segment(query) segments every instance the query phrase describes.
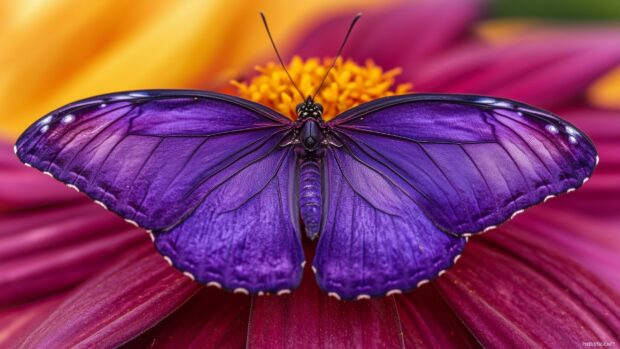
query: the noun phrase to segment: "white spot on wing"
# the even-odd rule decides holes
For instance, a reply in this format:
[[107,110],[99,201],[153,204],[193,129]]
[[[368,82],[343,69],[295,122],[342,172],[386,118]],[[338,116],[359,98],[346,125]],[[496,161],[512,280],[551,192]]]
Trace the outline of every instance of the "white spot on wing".
[[442,270],[438,273],[438,277],[441,276],[446,273],[446,270]]
[[455,256],[453,260],[453,264],[455,264],[461,257],[461,255],[456,255],[458,256]]
[[567,190],[566,193],[569,193],[575,191],[575,188],[571,188]]
[[24,165],[28,167],[32,167],[32,165],[28,163],[24,163]]
[[329,296],[338,299],[336,300],[341,300],[341,298],[337,293],[333,292],[329,292],[328,295]]
[[215,287],[219,289],[223,288],[222,287],[220,283],[215,281],[210,281],[212,282],[208,282],[207,285],[209,287]]
[[62,117],[61,121],[63,124],[68,124],[74,121],[75,121],[75,116],[71,114],[68,114]]
[[545,129],[549,132],[553,134],[557,134],[559,133],[559,129],[554,125],[550,124],[547,124],[545,127]]
[[153,233],[149,230],[147,230],[147,234],[148,234],[150,239],[154,242],[155,241],[155,237]]
[[386,294],[386,296],[389,296],[397,294],[402,294],[402,291],[398,289],[391,289],[393,290],[389,290]]
[[315,266],[312,266],[311,268],[314,274],[318,273],[317,272],[317,270]]
[[301,268],[303,269],[305,267],[306,261],[303,261],[301,264]]
[[102,207],[107,210],[108,209],[106,205],[103,203],[99,201],[95,200],[94,203]]
[[47,116],[40,121],[39,122],[40,125],[47,125],[51,122],[53,118],[52,115],[49,115]]
[[41,132],[39,133],[46,133],[49,129],[49,125],[45,125],[41,127],[39,131]]
[[167,256],[163,256],[163,259],[171,266],[173,265],[172,260]]
[[43,173],[48,176],[54,178],[54,177],[50,172],[44,171]]
[[595,157],[595,165],[596,167],[599,163],[599,161],[600,159],[598,155]]
[[475,100],[474,102],[484,104],[492,104],[496,103],[496,100],[493,98],[487,97],[483,97]]
[[510,219],[512,219],[518,215],[524,212],[524,210],[522,209],[517,211],[516,211],[511,215]]
[[483,232],[487,232],[488,231],[496,228],[498,226],[494,225],[491,225],[493,226],[486,227],[483,231]]
[[572,144],[577,144],[578,142],[576,138],[577,137],[575,137],[571,135],[571,136],[568,137],[569,142]]
[[137,227],[139,227],[139,226],[135,221],[127,219],[124,219],[124,221]]
[[193,281],[195,280],[195,277],[190,273],[185,271],[184,273],[183,271],[183,275],[184,275],[189,278]]
[[233,290],[233,293],[238,294],[242,294],[249,295],[249,291],[247,289],[243,288],[237,288]]
[[292,292],[288,289],[282,289],[277,292],[277,295],[284,295],[289,294]]
[[589,177],[587,177],[585,178],[584,179],[582,182],[582,186],[583,185],[589,180]]
[[422,280],[417,283],[417,287],[419,287],[429,282],[429,280],[427,279],[423,279],[425,280]]
[[356,299],[357,300],[370,299],[371,297],[369,295],[365,294],[361,294],[357,296]]
[[544,202],[546,202],[550,199],[554,198],[556,196],[554,195],[549,195],[545,197],[543,201]]
[[497,107],[509,108],[513,108],[513,105],[510,103],[506,101],[498,101],[492,104]]
[[69,188],[70,188],[78,192],[80,192],[78,188],[76,186],[69,184],[65,185]]
[[17,152],[18,150],[16,145],[14,145],[13,148],[15,154],[17,154]]
[[565,129],[568,134],[572,136],[580,136],[579,132],[572,127],[570,126],[566,126]]

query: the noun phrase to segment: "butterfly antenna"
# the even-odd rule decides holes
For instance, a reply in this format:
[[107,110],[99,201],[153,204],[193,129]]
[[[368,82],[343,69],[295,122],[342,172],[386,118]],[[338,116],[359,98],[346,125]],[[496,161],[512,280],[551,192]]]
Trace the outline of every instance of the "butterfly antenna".
[[361,11],[355,16],[350,25],[342,43],[331,65],[325,74],[319,86],[313,96],[311,100],[314,100],[320,91],[329,73],[334,67],[336,63],[338,58],[340,57],[348,39],[355,25],[362,15]]
[[289,79],[303,100],[305,99],[305,98],[302,92],[299,88],[295,83],[287,69],[280,55],[272,36],[269,28],[267,22],[266,18],[263,12],[260,12],[260,15],[264,24],[266,30],[275,52],[280,63],[287,75]]

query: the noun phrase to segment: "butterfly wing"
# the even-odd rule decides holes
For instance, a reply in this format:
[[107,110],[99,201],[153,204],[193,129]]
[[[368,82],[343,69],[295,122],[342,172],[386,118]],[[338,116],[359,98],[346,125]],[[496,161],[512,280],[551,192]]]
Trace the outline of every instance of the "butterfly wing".
[[327,148],[323,164],[324,174],[324,213],[321,232],[313,264],[319,286],[331,295],[338,298],[351,299],[385,295],[407,291],[435,277],[441,271],[451,266],[464,247],[467,238],[453,236],[440,231],[410,197],[380,170],[358,159],[354,153],[344,148]]
[[[378,295],[393,288],[410,289],[430,274],[435,275],[451,263],[460,251],[461,238],[493,228],[526,208],[555,195],[573,190],[589,178],[598,160],[595,148],[589,139],[572,125],[552,114],[517,102],[477,96],[441,95],[407,95],[380,99],[360,106],[337,116],[329,125],[342,147],[332,147],[325,167],[331,182],[326,201],[334,212],[328,212],[315,260],[319,281],[325,289],[351,296],[362,294]],[[342,220],[354,218],[353,223],[362,227],[342,235]],[[342,249],[347,238],[359,244],[356,249]],[[380,274],[383,280],[376,282],[364,275]],[[366,215],[356,210],[367,210]]]
[[20,137],[16,145],[16,153],[22,161],[85,193],[97,202],[133,223],[154,232],[156,247],[178,267],[205,283],[213,282],[231,289],[263,290],[272,291],[296,286],[300,282],[303,256],[297,230],[294,195],[289,189],[294,184],[293,152],[278,145],[293,127],[289,120],[265,107],[235,97],[199,91],[154,90],[110,94],[86,99],[58,109],[35,123]]

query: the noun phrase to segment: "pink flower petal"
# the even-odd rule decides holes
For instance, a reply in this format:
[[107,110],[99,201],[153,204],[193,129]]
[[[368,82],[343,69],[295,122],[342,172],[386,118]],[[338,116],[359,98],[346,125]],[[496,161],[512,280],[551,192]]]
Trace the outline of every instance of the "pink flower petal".
[[[441,295],[431,286],[425,286],[406,296],[396,296],[351,302],[340,301],[328,296],[317,287],[313,273],[307,267],[301,287],[288,295],[255,297],[252,305],[247,348],[313,348],[317,347],[336,348],[371,348],[414,347],[461,348],[477,347],[476,341],[468,330],[449,307]],[[313,245],[307,244],[306,254],[311,261]]]
[[313,348],[317,347],[354,348],[400,347],[403,341],[393,300],[388,298],[353,302],[343,302],[327,296],[317,288],[313,273],[306,272],[302,286],[290,295],[280,296],[273,295],[255,298],[252,307],[248,337],[248,348]]
[[598,276],[600,280],[615,288],[620,294],[620,258],[617,258],[620,254],[620,217],[603,219],[561,209],[556,209],[552,206],[543,206],[528,211],[528,215],[516,220],[509,225],[510,229],[523,232],[523,238],[545,250],[555,253],[588,269],[593,274]]
[[14,348],[34,329],[40,325],[47,317],[63,300],[67,293],[61,293],[50,297],[39,299],[33,302],[0,310],[0,347],[5,348]]
[[576,100],[585,94],[586,90],[595,80],[620,63],[620,49],[617,38],[620,33],[601,38],[594,36],[577,40],[568,35],[551,42],[537,39],[525,40],[498,46],[478,43],[468,45],[427,63],[422,70],[413,66],[404,66],[405,76],[413,82],[417,91],[436,91],[452,93],[470,93],[494,95],[515,99],[550,109]]
[[4,217],[0,215],[0,261],[15,257],[23,257],[27,254],[44,251],[57,246],[61,246],[75,242],[104,236],[119,230],[127,230],[130,226],[117,216],[92,203],[85,203],[74,205],[65,205],[36,210],[20,211]]
[[21,164],[13,152],[12,146],[4,142],[0,142],[0,179],[0,214],[7,211],[14,211],[37,207],[50,206],[58,204],[85,201],[86,199],[84,195],[79,194],[53,179],[41,174],[41,172],[35,169],[26,167],[25,165]]
[[128,341],[156,324],[186,301],[198,290],[199,286],[172,268],[150,247],[130,250],[114,265],[77,288],[46,320],[25,339],[19,348],[71,348],[116,347]]
[[146,236],[135,229],[111,231],[97,239],[91,239],[48,249],[20,257],[15,257],[0,263],[0,305],[9,304],[30,299],[70,287],[91,276],[112,261],[119,255],[133,246],[151,244]]
[[459,263],[436,284],[452,306],[484,347],[581,347],[583,342],[592,341],[608,342],[617,340],[620,326],[619,303],[620,295],[602,284],[597,278],[568,259],[523,240],[520,234],[507,229],[486,236],[472,239]]
[[244,295],[236,295],[210,287],[202,289],[180,308],[159,324],[139,337],[123,346],[124,349],[131,348],[177,348],[246,348],[246,342],[251,298]]
[[436,287],[435,282],[422,286],[413,293],[393,298],[397,308],[397,312],[402,326],[405,348],[479,348],[480,346],[477,340],[450,306]]
[[[376,9],[366,12],[351,35],[344,53],[344,58],[352,58],[360,62],[371,59],[384,68],[402,66],[413,71],[416,67],[448,47],[457,44],[467,33],[467,29],[478,16],[481,9],[480,2],[471,0],[429,0],[399,4],[382,10]],[[340,45],[346,30],[354,14],[348,13],[320,23],[299,41],[291,53],[307,57],[316,57],[333,56]]]

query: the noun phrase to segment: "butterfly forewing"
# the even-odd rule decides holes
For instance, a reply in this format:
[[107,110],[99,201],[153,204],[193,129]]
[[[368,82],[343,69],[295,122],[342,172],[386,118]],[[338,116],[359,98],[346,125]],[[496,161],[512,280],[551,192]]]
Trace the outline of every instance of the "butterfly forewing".
[[295,205],[288,190],[292,179],[291,167],[294,157],[293,152],[278,145],[293,127],[288,119],[260,105],[231,96],[197,91],[159,90],[118,93],[96,97],[71,104],[47,115],[33,125],[21,136],[16,145],[16,152],[22,161],[74,187],[131,222],[154,232],[156,245],[178,268],[196,277],[199,281],[245,291],[273,291],[296,286],[300,281],[303,256],[298,235],[298,223],[291,214]]

